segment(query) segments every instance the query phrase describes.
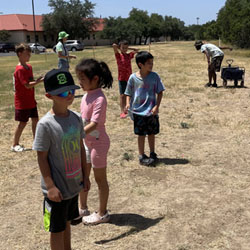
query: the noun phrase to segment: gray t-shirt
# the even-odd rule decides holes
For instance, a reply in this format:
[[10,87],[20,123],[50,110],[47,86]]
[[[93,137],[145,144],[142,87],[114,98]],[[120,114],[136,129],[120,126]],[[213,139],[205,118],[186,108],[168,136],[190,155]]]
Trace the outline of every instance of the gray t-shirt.
[[[53,181],[62,194],[64,201],[71,198],[78,194],[83,187],[83,183],[81,163],[81,151],[80,142],[85,136],[81,115],[75,112],[69,111],[69,117],[59,117],[49,112],[38,122],[35,138],[33,144],[33,149],[37,151],[48,151],[48,160]],[[42,176],[41,181],[41,185],[44,196],[47,196],[47,190]]]
[[212,58],[220,56],[224,56],[224,54],[222,50],[216,46],[212,44],[205,44],[201,46],[201,50],[202,54],[205,50],[207,51],[209,56]]

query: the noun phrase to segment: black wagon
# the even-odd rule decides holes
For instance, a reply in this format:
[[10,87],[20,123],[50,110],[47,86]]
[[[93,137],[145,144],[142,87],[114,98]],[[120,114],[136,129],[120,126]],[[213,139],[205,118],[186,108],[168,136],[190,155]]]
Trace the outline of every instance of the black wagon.
[[233,60],[234,59],[228,59],[226,62],[228,63],[228,67],[222,67],[221,73],[221,77],[223,81],[223,86],[226,87],[227,85],[227,80],[234,81],[234,86],[237,87],[238,85],[239,80],[240,82],[240,86],[243,87],[244,87],[244,83],[245,69],[244,67],[234,66],[232,66]]

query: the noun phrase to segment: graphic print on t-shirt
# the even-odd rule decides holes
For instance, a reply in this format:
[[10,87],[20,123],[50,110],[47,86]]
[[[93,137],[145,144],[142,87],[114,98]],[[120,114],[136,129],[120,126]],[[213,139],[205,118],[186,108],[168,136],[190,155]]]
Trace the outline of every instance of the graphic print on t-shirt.
[[62,149],[65,165],[65,170],[66,178],[70,179],[73,178],[80,178],[81,168],[81,158],[79,157],[80,153],[80,130],[75,127],[71,126],[67,132],[64,135],[62,139]]

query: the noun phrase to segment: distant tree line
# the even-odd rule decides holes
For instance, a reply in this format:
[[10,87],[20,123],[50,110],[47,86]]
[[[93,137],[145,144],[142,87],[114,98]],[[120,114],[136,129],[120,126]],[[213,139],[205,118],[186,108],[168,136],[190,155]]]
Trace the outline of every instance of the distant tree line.
[[[101,38],[105,38],[114,41],[118,41],[125,38],[134,44],[148,43],[152,40],[157,40],[161,37],[171,40],[193,40],[197,39],[206,40],[221,39],[225,42],[235,45],[242,48],[250,48],[250,0],[227,0],[224,6],[217,15],[217,19],[202,25],[194,25],[186,26],[182,20],[171,16],[162,16],[156,13],[150,14],[146,11],[133,8],[130,12],[128,18],[116,17],[105,18],[105,29],[100,33]],[[86,38],[92,30],[97,21],[93,16],[95,5],[88,0],[83,1],[79,0],[49,0],[49,6],[53,9],[51,13],[44,15],[42,25],[44,30],[47,34],[54,35],[63,30],[71,34],[71,38]]]

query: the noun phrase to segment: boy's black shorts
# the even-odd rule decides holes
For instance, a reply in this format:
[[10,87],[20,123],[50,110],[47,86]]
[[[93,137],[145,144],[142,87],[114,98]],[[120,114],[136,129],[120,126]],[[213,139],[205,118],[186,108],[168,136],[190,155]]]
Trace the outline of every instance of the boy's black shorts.
[[44,199],[44,226],[45,230],[54,233],[62,232],[66,229],[66,225],[67,221],[70,221],[79,216],[78,201],[78,195],[76,195],[76,196],[68,200],[63,200],[60,202],[54,202],[50,200],[46,197]]
[[127,86],[127,81],[119,81],[119,89],[120,95],[124,94]]
[[146,135],[158,134],[159,132],[160,127],[159,122],[159,117],[158,115],[144,116],[133,114],[134,122],[134,133],[137,135],[145,136]]

